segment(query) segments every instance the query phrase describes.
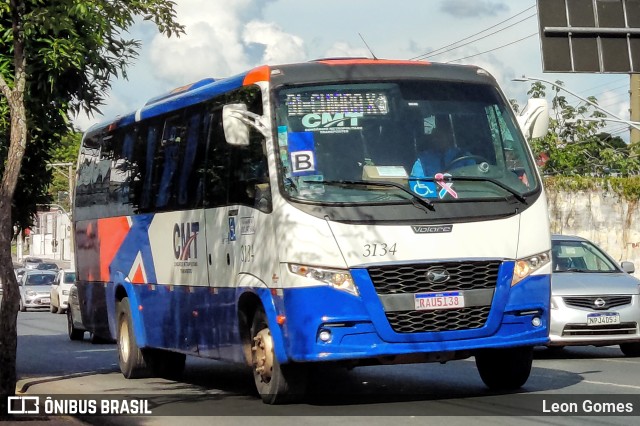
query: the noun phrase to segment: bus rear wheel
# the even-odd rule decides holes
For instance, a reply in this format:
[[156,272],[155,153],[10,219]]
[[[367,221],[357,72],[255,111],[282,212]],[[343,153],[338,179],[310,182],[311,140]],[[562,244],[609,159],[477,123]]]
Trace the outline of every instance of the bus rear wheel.
[[259,308],[256,312],[252,323],[251,332],[252,343],[251,352],[253,374],[256,387],[264,403],[273,404],[293,403],[302,399],[305,393],[307,381],[307,369],[305,365],[295,364],[289,364],[281,365],[275,357],[273,340],[266,315],[263,309]]
[[520,388],[525,384],[529,377],[531,369],[533,357],[533,347],[516,347],[514,348],[488,349],[481,351],[475,355],[477,367],[481,378],[487,387],[494,390],[512,390]]
[[148,376],[148,369],[141,350],[137,345],[133,329],[131,312],[128,298],[124,297],[117,305],[116,311],[117,313],[117,343],[119,359],[119,367],[124,376],[128,379],[140,378]]

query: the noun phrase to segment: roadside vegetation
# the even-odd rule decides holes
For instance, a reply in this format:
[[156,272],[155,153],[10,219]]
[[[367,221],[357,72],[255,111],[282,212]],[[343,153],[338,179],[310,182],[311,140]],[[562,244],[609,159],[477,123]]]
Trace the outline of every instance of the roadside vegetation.
[[0,419],[7,413],[8,396],[14,395],[16,380],[17,316],[19,304],[18,288],[13,268],[10,248],[15,226],[19,229],[29,226],[38,205],[52,202],[48,191],[54,173],[47,165],[58,151],[65,149],[65,141],[72,129],[68,118],[83,110],[89,114],[99,111],[114,79],[126,76],[126,70],[136,57],[141,46],[138,40],[127,38],[129,29],[139,17],[154,24],[159,32],[167,36],[180,35],[185,29],[177,22],[173,0],[59,0],[55,2],[44,2],[40,0],[10,0],[0,4],[0,20],[3,30],[0,34],[0,212],[0,276],[4,290],[0,312]]
[[[550,129],[545,137],[533,140],[530,145],[545,180],[547,191],[578,191],[597,190],[613,193],[628,201],[636,201],[640,199],[640,144],[627,144],[622,138],[602,132],[606,123],[602,119],[606,115],[585,101],[573,106],[561,93],[561,89],[554,86],[551,107]],[[547,88],[542,82],[534,82],[527,94],[534,97],[546,97]],[[590,102],[597,104],[597,98],[589,97]],[[513,100],[512,104],[517,111],[519,107]],[[563,82],[555,82],[561,86]]]

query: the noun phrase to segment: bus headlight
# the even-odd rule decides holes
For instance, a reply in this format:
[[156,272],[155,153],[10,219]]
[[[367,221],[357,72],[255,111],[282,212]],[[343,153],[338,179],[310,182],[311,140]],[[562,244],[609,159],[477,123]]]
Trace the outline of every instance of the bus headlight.
[[511,285],[513,286],[534,272],[550,262],[550,255],[549,250],[529,257],[516,260]]
[[288,267],[291,272],[297,275],[309,278],[314,280],[331,286],[339,290],[345,291],[358,297],[358,291],[348,270],[328,269],[310,266],[295,264],[289,264]]

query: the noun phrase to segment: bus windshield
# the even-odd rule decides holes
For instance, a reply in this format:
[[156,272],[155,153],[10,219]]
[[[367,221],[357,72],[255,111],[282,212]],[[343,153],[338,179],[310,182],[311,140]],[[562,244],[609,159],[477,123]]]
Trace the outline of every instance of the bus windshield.
[[[288,196],[294,199],[327,203],[354,203],[373,204],[419,197],[435,202],[476,199],[503,199],[513,196],[522,201],[541,188],[526,146],[509,107],[494,86],[483,84],[419,80],[394,82],[284,87],[277,91],[276,119],[281,177]],[[375,181],[395,184],[375,185]]]

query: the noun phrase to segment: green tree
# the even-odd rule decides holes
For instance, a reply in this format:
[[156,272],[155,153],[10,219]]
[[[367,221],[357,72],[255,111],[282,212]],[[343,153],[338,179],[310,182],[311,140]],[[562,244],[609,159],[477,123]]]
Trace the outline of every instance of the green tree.
[[[586,101],[573,106],[561,93],[563,82],[557,81],[553,87],[554,95],[551,105],[553,113],[548,134],[543,138],[532,140],[531,146],[539,161],[543,173],[554,175],[578,175],[601,176],[616,173],[624,175],[638,174],[640,170],[639,153],[637,147],[627,145],[621,138],[612,138],[600,130],[606,125],[602,119],[607,116]],[[533,97],[546,97],[546,86],[540,82],[534,82],[528,94]],[[597,98],[587,97],[590,102],[597,105]]]
[[135,58],[141,42],[124,37],[137,17],[153,22],[161,33],[169,36],[184,33],[184,28],[176,22],[174,2],[167,0],[59,0],[52,2],[37,0],[8,0],[0,4],[0,18],[4,30],[0,34],[0,91],[2,95],[0,124],[4,130],[4,167],[0,184],[0,275],[4,291],[0,312],[0,417],[7,413],[7,396],[15,394],[17,337],[16,326],[19,301],[18,287],[13,269],[10,248],[13,224],[12,211],[16,189],[21,173],[31,180],[37,168],[44,170],[52,148],[68,130],[68,114],[83,110],[89,113],[96,112],[104,100],[113,79],[121,76],[126,77],[126,69]]

